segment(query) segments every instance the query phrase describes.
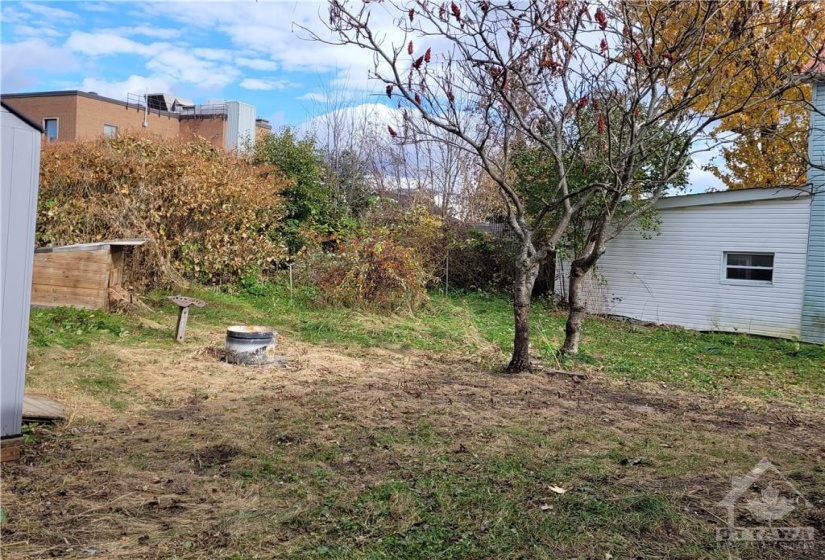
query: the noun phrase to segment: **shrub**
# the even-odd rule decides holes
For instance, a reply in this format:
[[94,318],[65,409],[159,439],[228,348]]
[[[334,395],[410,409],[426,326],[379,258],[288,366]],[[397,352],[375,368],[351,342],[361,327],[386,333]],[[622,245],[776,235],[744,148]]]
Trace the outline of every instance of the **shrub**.
[[217,150],[205,141],[160,140],[144,135],[129,135],[76,143],[45,144],[42,155],[37,240],[39,246],[90,242],[118,238],[144,238],[149,242],[135,251],[129,262],[129,278],[133,285],[143,287],[172,284],[187,280],[216,284],[234,281],[245,271],[256,267],[265,272],[273,270],[286,253],[280,238],[273,234],[284,214],[281,192],[288,183],[267,166],[254,166],[243,157]]
[[515,240],[506,237],[496,238],[487,233],[464,228],[455,228],[453,235],[454,240],[449,255],[449,277],[448,282],[450,289],[477,290],[493,293],[511,293],[515,274],[514,257],[519,249]]
[[409,308],[415,307],[425,300],[424,277],[420,263],[414,250],[403,246],[388,237],[356,237],[341,245],[337,253],[318,257],[311,269],[320,297],[325,303],[353,307],[374,307],[386,309]]

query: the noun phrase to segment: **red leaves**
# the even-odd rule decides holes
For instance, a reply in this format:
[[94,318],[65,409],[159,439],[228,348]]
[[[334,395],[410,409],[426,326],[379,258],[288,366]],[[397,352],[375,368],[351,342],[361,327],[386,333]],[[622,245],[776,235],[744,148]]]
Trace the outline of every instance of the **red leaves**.
[[430,63],[431,59],[431,48],[428,48],[424,56],[424,62],[426,63]]
[[397,137],[397,133],[389,124],[387,127],[388,131],[391,136],[391,137],[395,138]]
[[633,55],[633,59],[636,64],[642,64],[643,62],[643,57],[641,52],[638,48],[634,51]]
[[439,8],[439,19],[443,20],[445,19],[446,11],[446,4],[442,4]]
[[392,94],[394,86],[393,84],[387,84],[385,91],[388,98],[392,98]]
[[678,60],[678,56],[675,55],[669,52],[664,52],[661,56],[672,63],[674,63]]
[[600,135],[605,133],[606,126],[604,118],[602,115],[599,115],[597,123],[597,130]]
[[577,102],[575,107],[576,111],[580,111],[582,109],[587,105],[588,101],[588,97],[589,96],[585,95]]
[[461,12],[459,7],[458,6],[455,2],[451,2],[451,6],[450,6],[452,14],[456,19],[460,21]]
[[424,61],[424,55],[422,55],[413,62],[413,68],[417,70],[420,69],[421,66]]
[[419,93],[416,92],[414,96],[414,99],[417,104],[421,104],[421,99]]
[[608,52],[608,44],[606,40],[607,39],[602,38],[600,44],[600,54],[603,55]]
[[409,55],[412,55],[414,51],[414,48],[413,41],[411,40],[408,45],[407,51]]
[[412,8],[411,8],[408,13],[409,19],[411,23],[413,22],[415,14],[415,10]]
[[490,8],[490,4],[483,0],[479,2],[479,6],[482,11],[482,12],[486,13],[488,12]]
[[600,7],[595,12],[595,18],[601,30],[605,30],[607,26],[607,19],[605,14]]
[[448,99],[452,104],[455,100],[455,97],[451,90],[448,90],[446,93]]

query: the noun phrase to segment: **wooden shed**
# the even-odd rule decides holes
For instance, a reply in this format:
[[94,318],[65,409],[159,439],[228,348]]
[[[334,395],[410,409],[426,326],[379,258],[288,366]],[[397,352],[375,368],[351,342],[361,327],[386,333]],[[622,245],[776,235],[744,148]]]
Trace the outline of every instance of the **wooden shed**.
[[22,429],[23,397],[25,380],[34,239],[39,179],[41,139],[42,131],[39,126],[0,101],[0,123],[2,130],[0,181],[0,420],[2,441],[0,452],[3,460],[16,458]]
[[73,306],[78,308],[108,310],[113,302],[124,299],[126,295],[123,288],[124,272],[124,248],[144,244],[144,240],[131,240],[113,240],[93,243],[42,248],[36,250],[34,256],[34,267],[32,285],[32,305],[39,307]]

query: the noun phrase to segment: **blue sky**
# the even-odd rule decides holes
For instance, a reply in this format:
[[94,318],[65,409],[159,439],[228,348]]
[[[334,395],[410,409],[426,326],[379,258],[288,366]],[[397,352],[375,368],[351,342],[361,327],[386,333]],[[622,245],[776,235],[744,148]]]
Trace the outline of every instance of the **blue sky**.
[[[3,0],[0,24],[0,92],[5,93],[79,89],[122,100],[129,94],[168,92],[201,103],[219,100],[240,100],[256,106],[259,117],[268,119],[275,129],[287,124],[300,126],[321,113],[332,110],[329,97],[348,105],[366,105],[371,113],[384,98],[382,86],[367,79],[373,59],[362,50],[308,41],[300,26],[323,32],[327,3],[316,1],[239,0],[232,2],[190,1],[34,1]],[[703,153],[690,172],[691,192],[700,192],[710,188],[722,188],[721,182],[699,167],[713,156]]]
[[325,108],[321,101],[333,91],[345,88],[348,99],[372,103],[379,97],[373,84],[367,80],[367,64],[372,61],[361,52],[307,41],[296,24],[320,30],[327,5],[321,2],[280,1],[192,2],[108,2],[74,1],[28,2],[2,1],[2,93],[77,89],[125,100],[127,93],[167,92],[202,103],[212,100],[239,100],[255,105],[259,116],[270,120],[275,127],[285,124],[299,125]]

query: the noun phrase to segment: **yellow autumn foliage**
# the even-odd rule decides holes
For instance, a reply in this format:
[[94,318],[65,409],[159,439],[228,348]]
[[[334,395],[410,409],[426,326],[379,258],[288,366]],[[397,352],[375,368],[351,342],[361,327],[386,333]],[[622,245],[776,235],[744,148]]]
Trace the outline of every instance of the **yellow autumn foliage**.
[[[709,169],[731,189],[805,183],[807,135],[811,87],[803,82],[787,90],[783,86],[820,52],[825,44],[825,16],[822,2],[808,0],[783,2],[723,0],[688,2],[651,1],[635,4],[637,19],[653,47],[651,52],[645,54],[651,58],[674,58],[673,71],[669,84],[673,91],[674,103],[687,100],[697,113],[714,112],[721,115],[746,103],[748,107],[722,119],[715,131],[717,138],[734,139],[721,149],[726,168],[711,165]],[[708,22],[698,27],[696,21]]]
[[142,238],[149,242],[135,251],[130,260],[129,279],[134,287],[160,286],[190,281],[212,284],[231,282],[250,268],[272,271],[286,252],[275,231],[285,212],[280,193],[287,183],[267,166],[254,166],[244,157],[216,150],[206,141],[163,140],[144,135],[128,135],[75,143],[52,143],[43,146],[36,240],[39,246],[73,244],[123,238]]

